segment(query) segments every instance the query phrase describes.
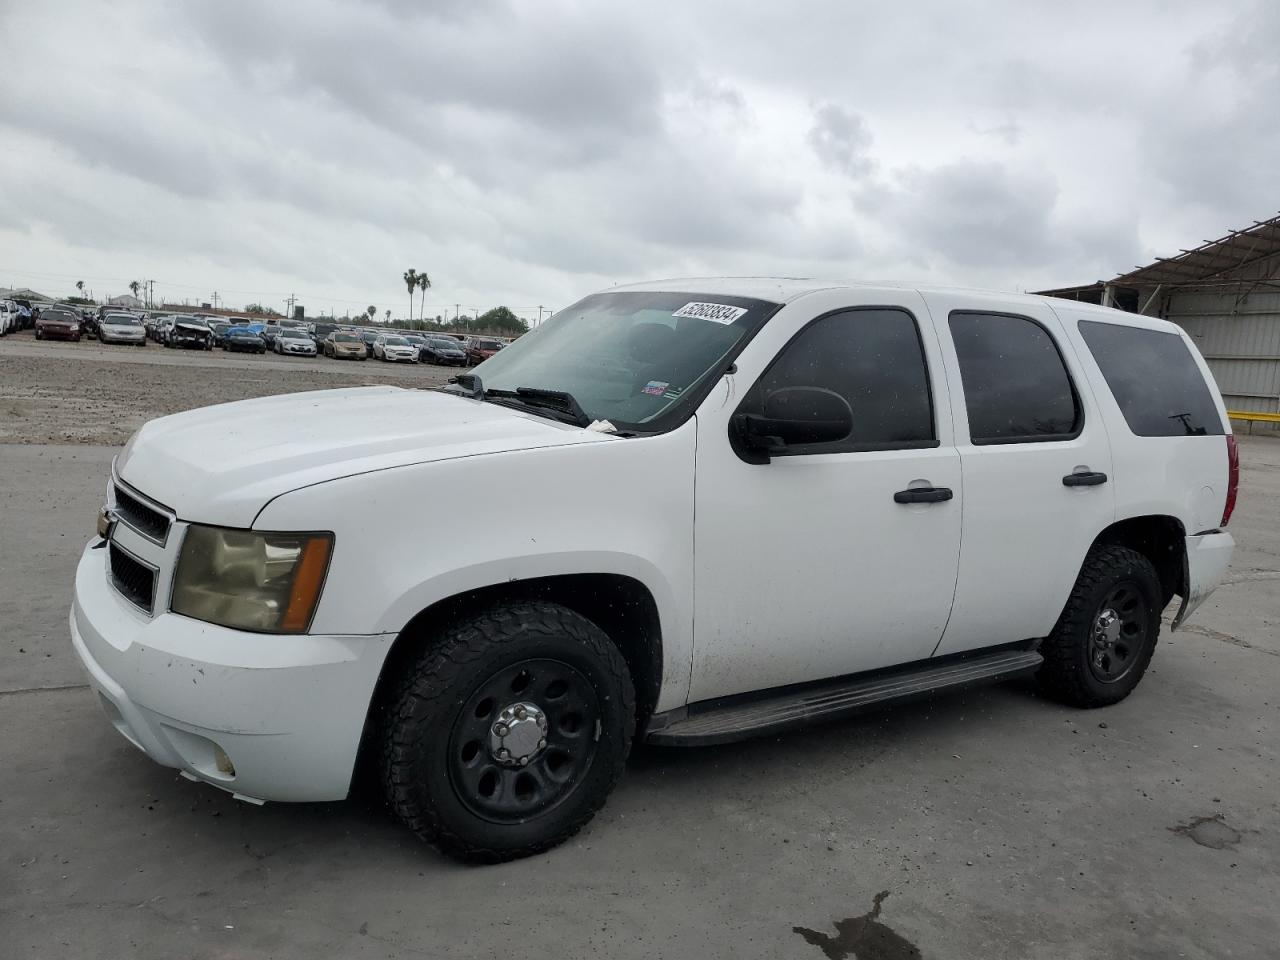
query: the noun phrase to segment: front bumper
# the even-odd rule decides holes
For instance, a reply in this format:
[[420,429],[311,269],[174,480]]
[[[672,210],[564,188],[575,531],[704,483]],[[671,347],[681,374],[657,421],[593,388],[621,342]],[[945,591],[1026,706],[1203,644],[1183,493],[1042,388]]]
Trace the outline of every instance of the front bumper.
[[[169,613],[147,617],[123,599],[107,581],[106,550],[87,546],[78,565],[70,624],[72,642],[107,717],[119,732],[155,761],[251,801],[324,801],[342,799],[347,795],[368,708],[381,666],[395,635],[345,636],[272,636],[232,630]],[[234,770],[220,769],[215,746],[225,752]]]
[[389,351],[384,351],[384,359],[394,362],[414,362],[417,358],[415,354],[401,353],[393,353]]
[[48,326],[41,328],[41,336],[45,338],[65,340],[72,340],[80,338],[82,333],[78,330],[73,330],[65,328],[52,328]]

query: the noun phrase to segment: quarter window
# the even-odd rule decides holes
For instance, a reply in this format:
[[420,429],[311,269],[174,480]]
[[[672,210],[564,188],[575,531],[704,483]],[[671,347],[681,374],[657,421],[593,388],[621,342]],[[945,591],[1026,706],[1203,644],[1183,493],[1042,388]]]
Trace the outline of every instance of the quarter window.
[[1131,431],[1138,436],[1157,437],[1197,435],[1222,435],[1225,431],[1213,397],[1185,342],[1175,333],[1094,321],[1079,321],[1079,329],[1120,408]]
[[928,447],[936,446],[931,395],[922,344],[914,318],[904,310],[875,308],[850,310],[820,318],[807,327],[785,347],[744,400],[740,412],[763,410],[765,398],[778,390],[796,387],[821,387],[844,397],[852,410],[853,430],[843,441],[788,446],[784,453],[790,455]]
[[950,315],[949,325],[960,368],[972,443],[977,445],[1062,440],[1077,436],[1083,420],[1078,398],[1055,342],[1043,327],[1028,318],[1010,315],[956,312]]

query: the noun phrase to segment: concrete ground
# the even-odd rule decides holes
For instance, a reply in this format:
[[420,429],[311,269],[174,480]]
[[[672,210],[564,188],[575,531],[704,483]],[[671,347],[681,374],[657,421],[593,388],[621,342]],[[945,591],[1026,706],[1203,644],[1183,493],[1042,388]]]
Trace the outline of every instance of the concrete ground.
[[156,766],[118,736],[101,715],[72,656],[65,621],[75,560],[91,532],[113,448],[0,444],[0,945],[7,958],[371,958],[398,957],[846,958],[865,960],[992,958],[1274,958],[1280,950],[1280,638],[1280,440],[1242,437],[1243,489],[1232,529],[1240,544],[1228,580],[1185,630],[1163,637],[1151,670],[1132,698],[1106,711],[1080,712],[1042,701],[1019,683],[938,699],[795,734],[715,749],[637,749],[619,792],[586,830],[562,848],[519,863],[482,868],[455,865],[409,836],[366,797],[328,805],[252,807]]

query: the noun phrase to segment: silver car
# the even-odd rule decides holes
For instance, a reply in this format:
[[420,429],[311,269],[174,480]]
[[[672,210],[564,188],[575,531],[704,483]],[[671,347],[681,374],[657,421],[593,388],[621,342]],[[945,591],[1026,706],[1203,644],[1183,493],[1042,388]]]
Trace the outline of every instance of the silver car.
[[105,315],[99,323],[99,341],[104,344],[117,343],[146,347],[146,331],[144,325],[136,316],[125,313],[110,313]]

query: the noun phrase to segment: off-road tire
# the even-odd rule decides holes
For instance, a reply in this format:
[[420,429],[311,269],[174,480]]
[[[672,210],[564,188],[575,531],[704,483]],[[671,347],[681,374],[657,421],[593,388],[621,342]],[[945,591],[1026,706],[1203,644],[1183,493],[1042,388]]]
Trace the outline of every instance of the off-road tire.
[[[1160,626],[1162,588],[1158,574],[1149,559],[1138,551],[1120,545],[1100,545],[1089,552],[1057,625],[1039,648],[1044,660],[1036,675],[1041,691],[1056,700],[1082,708],[1107,706],[1125,699],[1142,679],[1156,648]],[[1090,666],[1094,625],[1104,599],[1115,586],[1125,582],[1135,584],[1146,607],[1146,631],[1127,673],[1110,683],[1099,680]]]
[[[591,621],[560,605],[544,602],[500,605],[442,631],[398,677],[386,698],[380,733],[381,774],[388,803],[398,818],[418,836],[456,859],[485,863],[502,862],[542,852],[570,839],[603,805],[622,774],[635,728],[634,687],[625,661],[611,639]],[[590,751],[589,765],[549,809],[517,822],[495,822],[475,813],[460,796],[452,770],[455,724],[463,722],[468,701],[498,674],[522,662],[538,660],[566,663],[583,677],[597,699],[599,713],[594,736],[583,736],[584,749]]]

